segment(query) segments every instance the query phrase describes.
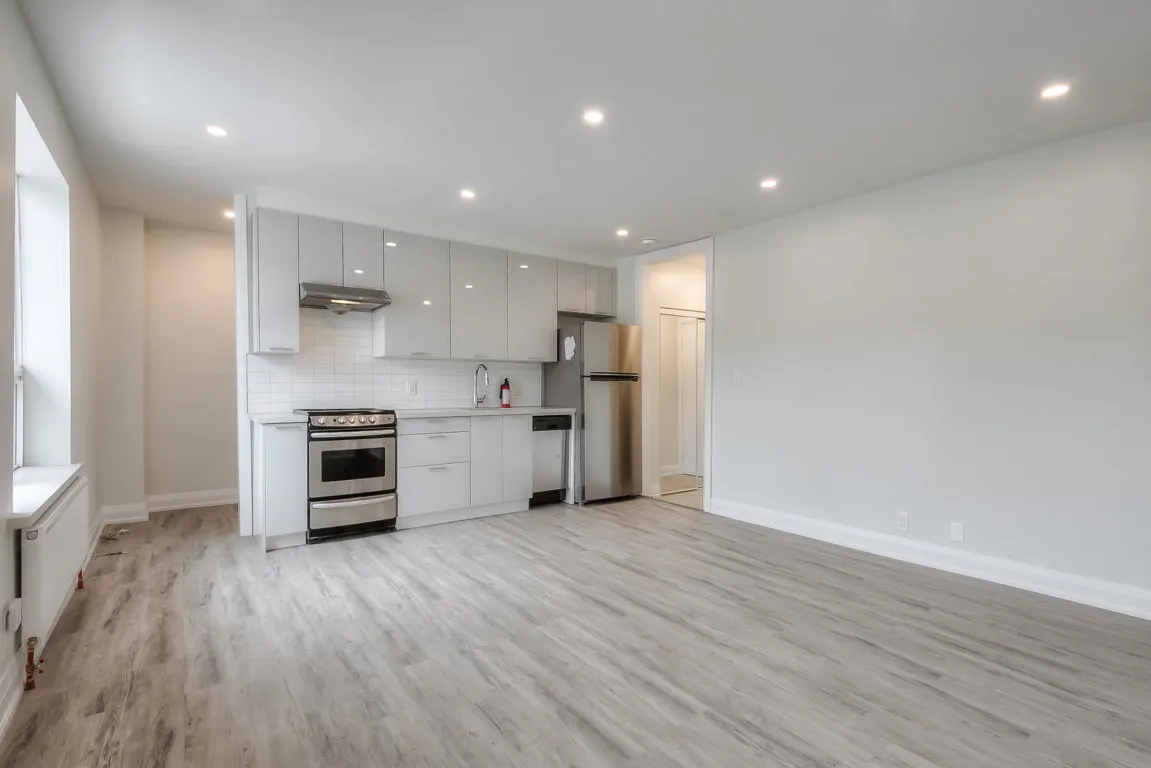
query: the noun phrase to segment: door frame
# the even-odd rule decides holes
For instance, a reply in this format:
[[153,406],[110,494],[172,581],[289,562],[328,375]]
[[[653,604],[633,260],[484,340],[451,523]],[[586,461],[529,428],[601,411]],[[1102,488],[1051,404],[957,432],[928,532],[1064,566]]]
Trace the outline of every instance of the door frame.
[[[710,511],[712,495],[712,444],[715,317],[714,290],[715,263],[713,238],[711,237],[634,256],[619,263],[619,296],[618,321],[640,325],[643,329],[644,361],[643,376],[648,385],[658,386],[658,326],[659,302],[649,290],[649,267],[701,253],[705,259],[705,360],[703,452],[703,502],[705,511]],[[644,495],[659,498],[658,410],[654,408],[649,389],[645,388],[643,429],[644,449]],[[655,332],[649,327],[654,316]],[[648,350],[655,350],[654,361]]]

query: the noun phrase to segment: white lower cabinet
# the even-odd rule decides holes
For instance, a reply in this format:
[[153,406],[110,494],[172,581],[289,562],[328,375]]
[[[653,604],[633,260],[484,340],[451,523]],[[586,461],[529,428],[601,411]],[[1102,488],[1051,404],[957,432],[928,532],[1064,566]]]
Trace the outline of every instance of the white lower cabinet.
[[398,517],[401,519],[438,512],[469,507],[471,477],[469,462],[402,468],[397,472]]
[[499,503],[505,500],[503,490],[504,457],[503,452],[503,427],[501,423],[505,417],[472,417],[471,438],[471,506],[480,506]]
[[256,431],[255,460],[254,505],[257,519],[263,521],[263,532],[267,547],[274,548],[278,543],[267,541],[274,537],[298,535],[300,540],[287,543],[302,544],[307,532],[308,519],[307,436],[305,423],[258,425]]
[[501,422],[502,473],[503,501],[511,502],[530,499],[533,493],[533,475],[532,416],[506,416],[491,420]]

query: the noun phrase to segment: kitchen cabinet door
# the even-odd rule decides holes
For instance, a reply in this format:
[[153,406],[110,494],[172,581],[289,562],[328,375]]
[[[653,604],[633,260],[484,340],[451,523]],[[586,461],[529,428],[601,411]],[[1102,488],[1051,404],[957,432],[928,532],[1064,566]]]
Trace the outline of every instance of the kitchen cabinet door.
[[467,462],[421,467],[402,468],[397,471],[398,528],[405,528],[413,522],[408,519],[422,515],[451,510],[466,509],[469,505],[470,469]]
[[481,246],[452,242],[450,248],[451,260],[451,358],[461,360],[507,360],[508,324],[508,267],[507,252]]
[[450,357],[450,330],[451,326],[449,248],[449,241],[389,231],[384,234],[387,241],[396,245],[385,247],[384,268],[386,278],[385,285],[393,304],[373,312],[373,352],[375,356],[446,359]]
[[614,316],[616,312],[616,269],[609,267],[589,267],[587,269],[587,280],[589,292],[594,281],[594,295],[589,295],[587,312],[605,316]]
[[262,493],[264,508],[264,536],[269,537],[291,534],[306,533],[308,525],[307,450],[306,423],[290,424],[269,424],[261,426],[263,439]]
[[512,361],[555,362],[557,358],[558,301],[557,296],[557,261],[548,258],[512,253],[508,255],[508,342],[507,359]]
[[503,502],[529,500],[533,493],[533,472],[532,468],[533,450],[532,416],[499,416],[502,426]]
[[259,208],[255,218],[254,252],[252,262],[252,352],[272,354],[298,353],[300,349],[299,299],[298,218],[295,214]]
[[585,265],[579,263],[560,261],[558,265],[558,312],[584,313],[587,309],[586,298]]
[[504,500],[503,485],[504,472],[503,431],[502,421],[512,417],[496,416],[472,417],[471,436],[471,506],[475,507],[499,503]]
[[347,287],[359,287],[380,290],[384,290],[384,232],[381,228],[345,222],[342,226],[343,268],[342,284]]
[[342,238],[343,226],[340,222],[311,216],[301,215],[299,219],[299,282],[319,283],[329,285],[343,285],[343,253]]

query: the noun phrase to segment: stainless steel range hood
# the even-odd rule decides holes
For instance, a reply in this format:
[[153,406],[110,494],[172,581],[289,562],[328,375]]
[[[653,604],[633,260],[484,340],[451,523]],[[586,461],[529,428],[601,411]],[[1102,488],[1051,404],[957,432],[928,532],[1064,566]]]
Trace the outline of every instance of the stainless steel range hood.
[[313,283],[301,283],[299,306],[304,307],[329,309],[340,315],[350,311],[370,312],[376,309],[390,305],[392,301],[387,291],[367,288],[347,287]]

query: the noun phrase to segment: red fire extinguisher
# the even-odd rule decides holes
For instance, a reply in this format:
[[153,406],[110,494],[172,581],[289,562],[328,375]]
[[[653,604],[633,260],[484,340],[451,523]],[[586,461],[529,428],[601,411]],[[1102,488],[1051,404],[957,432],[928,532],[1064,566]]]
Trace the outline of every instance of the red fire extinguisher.
[[508,379],[505,378],[500,388],[500,392],[501,408],[510,408],[511,406],[510,401],[511,387]]

